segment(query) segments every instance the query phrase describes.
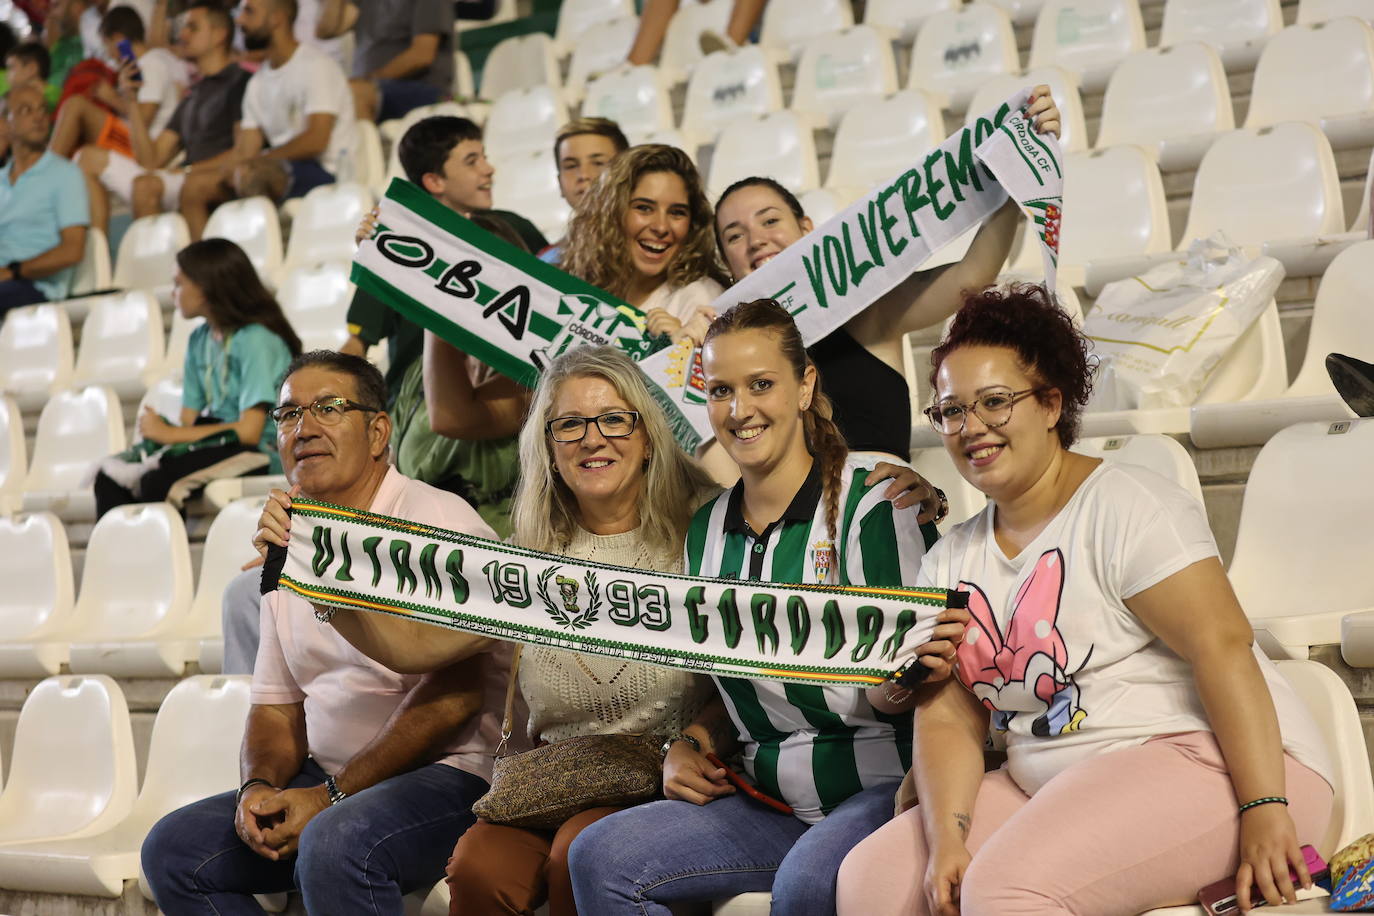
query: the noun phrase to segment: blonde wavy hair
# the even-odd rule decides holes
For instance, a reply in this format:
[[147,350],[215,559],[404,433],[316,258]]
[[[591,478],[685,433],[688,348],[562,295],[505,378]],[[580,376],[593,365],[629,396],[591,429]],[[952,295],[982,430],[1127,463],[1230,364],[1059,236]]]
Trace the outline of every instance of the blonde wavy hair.
[[639,509],[641,537],[652,550],[681,551],[691,518],[700,503],[720,490],[700,465],[677,445],[664,414],[649,392],[646,381],[633,360],[617,347],[578,347],[557,357],[541,375],[519,438],[520,475],[512,507],[513,543],[549,553],[563,553],[579,523],[578,501],[566,483],[554,471],[552,448],[545,425],[554,418],[554,406],[562,384],[574,378],[597,377],[608,381],[639,416],[639,423],[647,436],[650,452]]
[[623,299],[636,272],[626,242],[624,220],[634,188],[646,173],[667,172],[680,176],[686,188],[690,215],[690,231],[668,268],[665,280],[675,289],[709,276],[725,287],[731,283],[717,256],[713,212],[703,189],[702,179],[688,155],[678,148],[660,144],[647,144],[631,148],[617,157],[598,178],[579,205],[569,224],[560,266],[566,272]]

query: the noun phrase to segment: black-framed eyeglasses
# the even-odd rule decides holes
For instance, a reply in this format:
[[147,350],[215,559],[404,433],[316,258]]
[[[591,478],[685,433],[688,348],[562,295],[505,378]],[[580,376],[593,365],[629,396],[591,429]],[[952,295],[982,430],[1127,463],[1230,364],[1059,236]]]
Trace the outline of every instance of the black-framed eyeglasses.
[[629,436],[635,431],[640,412],[629,410],[609,411],[596,417],[568,416],[559,417],[547,422],[546,428],[551,438],[557,442],[580,442],[585,436],[589,423],[595,423],[604,438],[621,438]]
[[282,405],[275,408],[270,412],[273,419],[279,427],[298,424],[307,409],[321,425],[336,426],[348,411],[380,412],[380,409],[367,406],[342,397],[328,397],[318,399],[308,405]]
[[1001,390],[984,393],[972,402],[961,404],[952,402],[939,404],[926,408],[923,412],[937,432],[946,435],[956,435],[964,430],[968,412],[972,411],[987,429],[995,429],[1005,425],[1010,421],[1015,403],[1029,396],[1036,394],[1046,389],[1040,387],[1019,391]]

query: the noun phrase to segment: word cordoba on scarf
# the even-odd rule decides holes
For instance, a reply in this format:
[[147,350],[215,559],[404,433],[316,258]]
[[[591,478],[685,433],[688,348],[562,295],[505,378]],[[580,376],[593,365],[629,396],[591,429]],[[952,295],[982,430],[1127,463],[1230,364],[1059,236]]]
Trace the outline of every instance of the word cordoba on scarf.
[[[355,283],[404,315],[521,384],[534,385],[539,371],[567,347],[589,344],[620,346],[639,362],[680,443],[689,450],[711,436],[699,353],[687,342],[669,347],[644,336],[645,320],[640,310],[502,241],[437,202],[411,183],[396,179],[381,203],[377,230],[360,246],[351,275]],[[921,267],[932,254],[994,213],[1010,195],[1033,221],[1041,246],[1048,288],[1053,290],[1059,226],[1062,215],[1062,174],[1058,144],[1054,137],[1037,135],[1021,110],[1030,98],[1024,90],[913,162],[912,166],[850,206],[726,292],[712,306],[719,312],[738,302],[767,297],[779,299],[793,315],[808,346],[832,332]]]
[[[795,585],[681,576],[596,564],[520,548],[430,526],[299,498],[293,501],[292,536],[274,587],[290,590],[316,605],[397,615],[473,634],[598,654],[722,676],[866,686],[883,682],[927,640],[950,594],[943,590]],[[270,587],[273,569],[263,572]]]

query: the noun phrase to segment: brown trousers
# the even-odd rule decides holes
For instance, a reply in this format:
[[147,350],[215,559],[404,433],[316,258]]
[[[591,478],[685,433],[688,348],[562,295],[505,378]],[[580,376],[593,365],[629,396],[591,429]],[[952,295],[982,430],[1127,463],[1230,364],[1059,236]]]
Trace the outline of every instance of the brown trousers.
[[576,836],[595,821],[623,809],[617,807],[601,807],[579,812],[556,830],[536,830],[492,824],[480,819],[461,836],[445,869],[450,890],[450,916],[531,916],[547,899],[550,916],[577,916],[567,861],[568,849]]

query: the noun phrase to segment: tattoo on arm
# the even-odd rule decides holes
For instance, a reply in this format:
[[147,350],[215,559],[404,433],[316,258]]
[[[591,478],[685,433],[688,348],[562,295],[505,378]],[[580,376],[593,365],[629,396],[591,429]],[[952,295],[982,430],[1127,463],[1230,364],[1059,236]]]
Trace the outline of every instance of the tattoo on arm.
[[957,812],[952,815],[957,823],[963,839],[967,839],[970,831],[971,819],[967,813]]

